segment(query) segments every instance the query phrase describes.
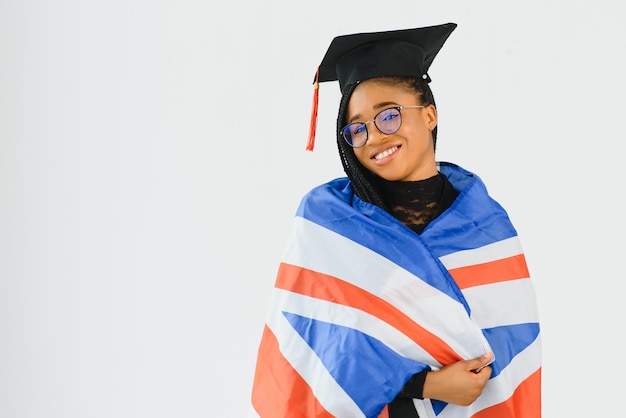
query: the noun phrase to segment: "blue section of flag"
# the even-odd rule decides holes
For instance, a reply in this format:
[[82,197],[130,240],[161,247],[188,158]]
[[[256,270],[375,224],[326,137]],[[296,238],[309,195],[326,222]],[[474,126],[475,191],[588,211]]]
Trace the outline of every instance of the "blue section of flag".
[[[465,306],[469,314],[469,308],[460,290],[445,268],[423,243],[419,236],[383,210],[360,200],[354,195],[347,178],[340,178],[312,190],[303,200],[298,210],[297,215],[335,232],[381,255]],[[350,204],[358,206],[357,212]]]
[[497,377],[503,369],[507,367],[513,358],[536,340],[540,332],[540,327],[538,323],[526,323],[483,329],[483,332],[490,344],[495,356],[495,361],[491,364],[492,370],[491,378]]
[[[291,325],[313,350],[336,381],[355,402],[366,416],[376,416],[386,404],[395,398],[397,391],[412,375],[429,367],[424,364],[403,357],[378,340],[357,330],[289,313],[282,312]],[[371,396],[370,385],[380,387],[381,396],[375,398]],[[358,351],[358,357],[353,354]]]
[[[462,168],[450,163],[440,163],[439,168],[440,172],[446,175],[455,188],[461,192],[450,208],[428,225],[421,236],[436,256],[441,257],[459,251],[479,248],[492,243],[517,236],[517,232],[511,223],[504,208],[489,196],[485,185],[478,176]],[[468,227],[468,219],[471,219],[471,227]]]
[[431,405],[436,415],[439,415],[448,404],[448,403],[441,401],[433,399],[431,399]]
[[477,248],[516,236],[516,232],[502,206],[488,196],[485,185],[479,177],[455,165],[442,163],[439,168],[460,192],[459,196],[448,210],[431,222],[420,236],[415,233],[389,214],[378,207],[362,201],[355,195],[347,178],[339,178],[313,189],[303,200],[297,211],[297,215],[335,232],[378,253],[464,305],[469,314],[470,310],[460,290],[438,258],[459,251]]
[[[460,193],[450,208],[430,223],[421,235],[415,233],[382,209],[362,201],[355,195],[347,178],[340,178],[315,188],[303,200],[296,214],[380,255],[464,306],[469,318],[471,310],[462,292],[439,258],[456,252],[480,248],[518,235],[505,210],[488,195],[485,185],[479,177],[455,165],[442,163],[439,168]],[[399,390],[412,375],[429,367],[424,364],[402,357],[378,340],[357,330],[288,313],[283,313],[291,325],[313,350],[333,377],[368,417],[377,415],[385,404],[393,400]],[[497,376],[511,363],[512,359],[533,343],[540,333],[539,323],[523,323],[491,328],[482,330],[496,358],[492,366],[492,378]],[[434,412],[438,415],[445,409],[447,403],[431,399]],[[381,389],[373,396],[370,389],[372,384]],[[507,382],[499,379],[497,384],[507,386]]]

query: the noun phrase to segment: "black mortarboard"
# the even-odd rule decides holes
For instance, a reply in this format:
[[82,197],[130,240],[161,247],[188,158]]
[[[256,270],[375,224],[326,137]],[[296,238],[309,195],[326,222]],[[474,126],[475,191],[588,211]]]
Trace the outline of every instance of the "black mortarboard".
[[311,128],[307,150],[312,150],[315,136],[319,82],[333,81],[338,80],[341,91],[348,85],[371,78],[387,76],[405,76],[418,77],[430,83],[430,78],[427,72],[435,57],[451,33],[456,27],[456,23],[447,23],[441,25],[392,31],[365,33],[338,36],[333,39],[316,73],[314,83],[314,98],[311,122]]

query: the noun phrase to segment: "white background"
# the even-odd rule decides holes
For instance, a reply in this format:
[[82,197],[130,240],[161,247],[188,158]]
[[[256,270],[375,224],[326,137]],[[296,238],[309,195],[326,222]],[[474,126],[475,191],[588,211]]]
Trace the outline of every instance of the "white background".
[[321,85],[318,135],[315,152],[305,152],[315,70],[334,35],[407,28],[451,22],[459,24],[430,69],[440,116],[438,160],[455,162],[481,175],[492,195],[506,207],[521,237],[536,288],[544,333],[544,417],[617,417],[623,411],[626,302],[623,297],[625,234],[622,182],[623,164],[626,31],[619,1],[337,1],[272,1],[128,0],[90,1],[0,0],[0,418],[169,417],[242,417],[247,413],[256,352],[280,256],[299,200],[312,186],[343,175],[333,135],[339,94],[336,82]]

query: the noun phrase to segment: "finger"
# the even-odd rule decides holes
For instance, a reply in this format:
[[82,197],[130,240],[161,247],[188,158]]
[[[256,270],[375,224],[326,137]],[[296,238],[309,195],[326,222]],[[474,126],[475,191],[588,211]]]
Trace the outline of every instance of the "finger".
[[491,375],[492,371],[492,368],[488,365],[483,367],[478,371],[476,373],[482,376],[485,380],[485,381],[489,379]]
[[477,358],[470,360],[468,364],[470,366],[470,370],[477,372],[478,372],[488,364],[490,363],[490,362],[493,358],[493,354],[491,353],[487,353]]
[[493,358],[493,353],[490,352],[486,353],[478,358],[484,361],[484,364],[488,364]]

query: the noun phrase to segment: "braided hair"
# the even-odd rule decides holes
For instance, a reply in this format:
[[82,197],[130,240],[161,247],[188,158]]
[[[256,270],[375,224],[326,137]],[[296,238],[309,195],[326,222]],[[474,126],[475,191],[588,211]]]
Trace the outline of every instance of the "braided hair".
[[[344,139],[341,132],[346,123],[346,116],[348,104],[353,92],[358,84],[358,82],[346,86],[343,90],[338,113],[337,124],[337,141],[338,149],[344,170],[352,184],[354,192],[361,200],[378,206],[387,211],[390,211],[376,185],[381,183],[376,181],[376,175],[368,170],[360,163],[356,157],[353,149]],[[420,104],[425,106],[432,105],[436,108],[434,98],[431,90],[428,84],[419,78],[411,77],[398,77],[394,76],[377,78],[376,80],[392,85],[403,86],[419,95]],[[436,147],[437,127],[435,127],[432,132],[434,146]]]

